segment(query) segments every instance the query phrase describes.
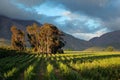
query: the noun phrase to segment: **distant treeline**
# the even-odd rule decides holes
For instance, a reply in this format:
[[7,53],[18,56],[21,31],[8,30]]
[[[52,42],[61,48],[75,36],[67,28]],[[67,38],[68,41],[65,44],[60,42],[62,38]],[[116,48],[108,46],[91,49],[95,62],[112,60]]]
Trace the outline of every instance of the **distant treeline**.
[[19,50],[22,51],[26,49],[25,33],[27,33],[28,40],[33,50],[40,53],[54,53],[54,54],[58,52],[60,53],[64,53],[63,52],[62,46],[63,47],[65,46],[65,42],[62,37],[63,35],[63,33],[55,26],[51,24],[46,23],[42,26],[38,26],[35,22],[33,25],[29,26],[28,25],[25,32],[19,29],[18,30],[14,24],[11,28],[12,35],[11,42],[12,46],[15,50]]

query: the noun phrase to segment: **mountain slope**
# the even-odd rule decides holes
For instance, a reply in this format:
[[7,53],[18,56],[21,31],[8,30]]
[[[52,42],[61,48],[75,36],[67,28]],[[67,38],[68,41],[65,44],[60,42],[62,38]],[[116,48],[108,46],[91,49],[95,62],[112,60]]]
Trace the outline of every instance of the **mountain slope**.
[[[33,20],[24,20],[12,19],[4,16],[0,16],[0,38],[3,38],[9,40],[11,39],[11,33],[10,28],[12,25],[16,25],[17,27],[18,28],[22,30],[25,30],[27,25],[33,25],[31,24],[36,23],[41,26],[42,24],[39,23]],[[65,50],[66,49],[79,50],[83,50],[91,46],[91,44],[87,41],[82,40],[75,38],[72,36],[68,34],[65,34],[64,39],[66,42]]]
[[18,29],[20,29],[25,30],[27,25],[33,25],[31,24],[36,23],[40,25],[41,25],[41,24],[35,21],[30,20],[24,21],[26,20],[17,20],[9,18],[4,16],[0,16],[0,38],[4,38],[10,40],[11,36],[11,33],[10,28],[12,25],[16,25]]
[[68,34],[64,34],[66,35],[63,37],[66,42],[66,46],[65,47],[66,49],[75,50],[82,50],[86,49],[93,46],[92,45],[90,42],[83,40],[78,39]]
[[112,47],[119,48],[120,46],[120,30],[116,31],[115,31],[107,33],[99,37],[94,38],[89,41],[90,42],[94,45],[97,46],[105,47],[110,46],[114,46]]

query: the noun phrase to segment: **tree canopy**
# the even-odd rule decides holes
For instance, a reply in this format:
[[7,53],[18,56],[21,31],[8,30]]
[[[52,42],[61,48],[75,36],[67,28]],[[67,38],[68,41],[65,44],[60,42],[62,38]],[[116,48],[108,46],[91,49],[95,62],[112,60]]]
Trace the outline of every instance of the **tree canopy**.
[[15,28],[17,27],[13,25],[11,28],[12,36],[11,40],[12,46],[14,49],[19,50],[25,50],[25,35],[23,31],[19,29]]
[[31,48],[32,46],[34,50],[39,52],[42,53],[56,53],[60,51],[63,52],[61,48],[64,47],[65,44],[63,39],[62,36],[63,35],[61,31],[59,31],[57,27],[51,24],[45,23],[43,26],[39,27],[37,26],[39,25],[33,24],[32,26],[28,26],[27,29],[27,36],[28,34],[29,41],[31,45]]

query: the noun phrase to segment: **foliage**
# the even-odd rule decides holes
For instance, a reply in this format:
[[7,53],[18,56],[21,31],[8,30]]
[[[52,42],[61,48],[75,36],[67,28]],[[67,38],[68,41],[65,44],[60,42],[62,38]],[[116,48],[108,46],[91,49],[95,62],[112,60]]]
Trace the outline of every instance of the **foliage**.
[[19,29],[16,28],[16,26],[12,26],[11,29],[12,34],[12,38],[11,43],[12,43],[12,47],[17,50],[22,50],[20,51],[25,50],[25,35],[23,31]]
[[33,73],[32,72],[34,67],[30,65],[24,73],[25,78],[23,79],[27,80],[31,80],[33,75],[35,74]]
[[50,64],[48,64],[47,67],[47,71],[48,75],[52,73],[53,71],[53,66]]
[[[35,22],[33,25],[29,26],[28,25],[26,29],[28,40],[31,46],[34,50],[35,52],[44,53],[54,53],[54,54],[58,52],[59,53],[63,53],[63,51],[62,47],[66,46],[65,45],[65,42],[62,37],[63,35],[64,34],[60,31],[59,30],[57,27],[51,24],[46,23],[42,26],[38,26]],[[25,33],[21,30],[19,28],[18,30],[14,24],[11,28],[12,36],[11,41],[13,49],[17,50],[22,51],[26,49],[25,40]]]
[[114,51],[114,47],[110,46],[108,46],[105,51],[110,51],[110,52]]
[[27,34],[29,41],[31,45],[32,48],[33,46],[34,51],[37,51],[41,53],[57,53],[58,50],[59,53],[63,53],[63,50],[61,49],[65,44],[63,39],[62,36],[61,38],[62,34],[58,29],[57,27],[51,24],[47,24],[48,23],[44,24],[44,25],[40,27],[39,28],[37,24],[33,24],[32,26],[28,26],[27,29]]
[[4,58],[9,56],[13,57],[11,56],[20,55],[27,55],[27,53],[25,52],[20,51],[22,52],[20,52],[16,50],[14,50],[8,47],[7,49],[3,48],[0,48],[0,58]]
[[[118,52],[76,52],[78,53],[73,52],[66,54],[52,54],[51,56],[43,54],[28,54],[20,55],[23,54],[24,53],[20,52],[21,54],[18,54],[17,50],[14,55],[10,56],[10,55],[0,58],[0,79],[3,80],[42,80],[119,80],[120,78],[120,57],[120,53]],[[7,50],[9,51],[9,54],[12,54],[12,51]],[[5,51],[6,53],[5,48],[3,52],[2,50],[2,55]],[[1,55],[1,50],[0,53]]]
[[13,75],[17,70],[17,68],[13,68],[13,69],[9,71],[6,73],[4,73],[4,77],[6,78],[12,76],[13,76]]
[[47,66],[46,76],[46,80],[57,80],[54,73],[54,68],[52,64],[48,63]]

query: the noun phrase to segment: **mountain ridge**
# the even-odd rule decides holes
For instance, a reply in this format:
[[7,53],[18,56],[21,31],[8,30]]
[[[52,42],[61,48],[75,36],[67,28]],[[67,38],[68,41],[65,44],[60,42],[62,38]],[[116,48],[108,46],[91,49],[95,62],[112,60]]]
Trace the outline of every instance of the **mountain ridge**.
[[116,48],[119,48],[120,50],[119,46],[120,48],[120,30],[116,30],[116,31],[109,32],[102,35],[103,36],[93,38],[88,41],[90,42],[95,46],[103,47],[112,46]]
[[[83,50],[93,47],[97,46],[95,47],[101,47],[105,48],[109,46],[113,46],[115,48],[120,49],[119,46],[120,48],[120,30],[116,30],[118,31],[114,31],[106,33],[99,37],[95,37],[89,40],[90,41],[84,41],[86,40],[79,39],[71,35],[64,32],[65,36],[63,36],[63,37],[66,42],[66,47],[65,45],[64,49],[71,50]],[[11,33],[10,28],[12,25],[16,25],[18,29],[20,29],[25,30],[26,28],[26,26],[31,25],[34,23],[37,23],[40,27],[42,24],[34,20],[24,20],[14,19],[4,16],[0,15],[0,38],[5,38],[3,39],[10,40],[11,38]]]
[[[3,26],[1,27],[0,28],[0,38],[3,38],[9,40],[11,39],[11,33],[10,28],[12,25],[16,25],[18,29],[25,30],[26,28],[26,26],[31,25],[34,23],[37,23],[40,27],[42,24],[34,20],[24,20],[14,19],[4,16],[0,15],[0,26]],[[65,45],[64,49],[79,50],[83,50],[92,46],[93,45],[89,42],[84,40],[78,39],[74,37],[71,35],[65,33],[65,36],[63,37],[66,42],[66,47]]]

